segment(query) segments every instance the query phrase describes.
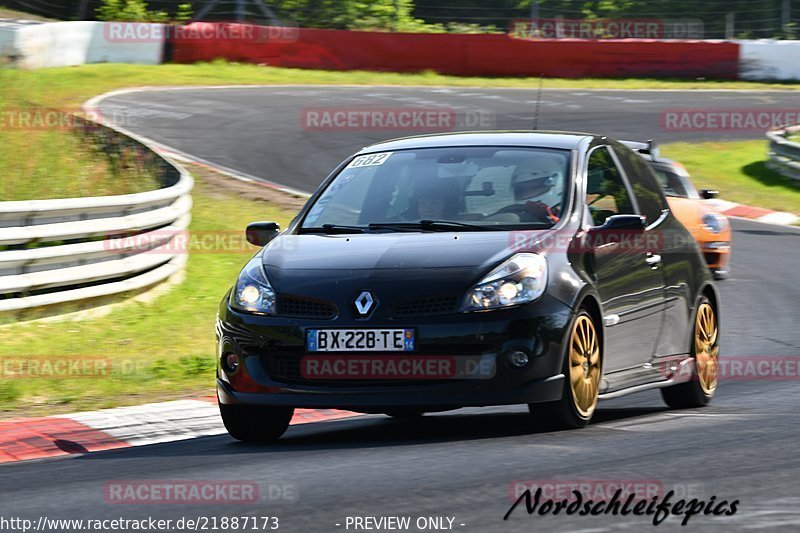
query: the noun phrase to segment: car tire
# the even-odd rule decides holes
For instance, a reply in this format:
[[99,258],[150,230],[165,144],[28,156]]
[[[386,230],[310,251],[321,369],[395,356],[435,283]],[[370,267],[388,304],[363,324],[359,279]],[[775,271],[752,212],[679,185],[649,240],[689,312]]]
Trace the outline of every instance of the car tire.
[[709,299],[704,296],[698,302],[695,312],[691,352],[695,362],[695,371],[690,381],[661,389],[662,398],[669,407],[679,409],[707,406],[716,391],[718,374],[719,330],[716,309]]
[[730,271],[729,269],[727,270],[718,270],[712,271],[712,273],[714,280],[718,281],[727,280],[730,276]]
[[585,427],[590,422],[597,404],[602,373],[602,345],[596,321],[586,308],[581,308],[573,320],[565,349],[563,371],[565,376],[563,393],[560,400],[529,405],[531,416],[536,424],[551,429],[571,429]]
[[294,412],[294,408],[286,407],[237,405],[229,405],[219,404],[220,413],[225,427],[229,434],[235,439],[246,442],[268,442],[276,440],[287,430]]
[[417,418],[423,416],[425,413],[425,411],[417,409],[409,408],[398,408],[385,411],[384,414],[390,417],[400,419],[404,419]]

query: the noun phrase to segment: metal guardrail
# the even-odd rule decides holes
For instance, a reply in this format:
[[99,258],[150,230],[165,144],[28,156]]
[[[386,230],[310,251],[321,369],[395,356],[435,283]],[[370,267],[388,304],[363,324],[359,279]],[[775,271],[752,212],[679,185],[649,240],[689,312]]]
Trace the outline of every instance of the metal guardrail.
[[791,141],[787,138],[794,133],[800,134],[800,125],[773,130],[768,132],[767,137],[769,141],[769,161],[767,166],[786,177],[794,180],[800,182],[800,143]]
[[[192,178],[186,171],[159,156],[142,141],[104,125],[81,121],[81,127],[91,142],[101,143],[105,151],[148,167],[156,173],[164,188],[141,193],[100,197],[0,202],[0,319],[60,304],[76,304],[145,289],[169,278],[185,265],[187,256],[178,240],[184,238],[190,221]],[[119,238],[134,235],[135,239]]]

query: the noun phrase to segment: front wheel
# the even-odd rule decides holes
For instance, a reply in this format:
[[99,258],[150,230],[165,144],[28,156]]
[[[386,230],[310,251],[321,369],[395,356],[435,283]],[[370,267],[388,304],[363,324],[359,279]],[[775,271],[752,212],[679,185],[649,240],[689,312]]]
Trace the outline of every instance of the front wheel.
[[717,317],[714,307],[708,298],[702,297],[699,302],[695,320],[692,352],[695,363],[695,373],[690,381],[669,387],[661,389],[662,398],[669,407],[676,408],[688,408],[705,406],[710,402],[717,388],[718,375],[719,334]]
[[712,273],[714,279],[718,281],[725,280],[729,278],[730,276],[730,269],[728,268],[729,269],[717,270],[713,270]]
[[232,437],[238,440],[248,442],[268,442],[276,440],[287,430],[294,412],[294,408],[286,407],[239,405],[229,405],[219,404],[220,412],[225,428]]
[[581,308],[572,325],[564,364],[565,384],[561,400],[537,404],[529,404],[529,409],[535,421],[548,427],[559,428],[577,428],[586,426],[593,416],[598,400],[602,366],[601,344],[594,318],[585,308]]

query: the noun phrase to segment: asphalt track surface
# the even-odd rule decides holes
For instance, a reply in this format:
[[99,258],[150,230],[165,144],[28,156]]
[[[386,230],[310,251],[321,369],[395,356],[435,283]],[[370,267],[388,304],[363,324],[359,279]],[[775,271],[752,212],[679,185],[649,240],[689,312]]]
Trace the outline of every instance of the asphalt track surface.
[[[516,481],[583,480],[649,482],[692,498],[741,501],[734,517],[695,516],[684,529],[678,517],[669,517],[657,530],[710,531],[742,530],[797,531],[800,527],[800,462],[798,454],[800,388],[796,379],[746,379],[722,381],[711,407],[682,411],[667,410],[654,390],[601,403],[591,426],[579,431],[545,432],[531,427],[523,408],[465,409],[406,421],[374,416],[291,427],[282,440],[273,445],[245,445],[223,436],[0,466],[0,516],[72,518],[239,516],[278,516],[282,531],[346,531],[347,516],[411,516],[413,524],[418,517],[452,516],[455,531],[638,531],[652,529],[651,517],[529,516],[519,507],[506,522],[502,519],[512,502],[510,491]],[[345,95],[359,103],[358,94],[386,94],[406,98],[465,100],[464,90],[402,89],[283,89],[199,90],[120,95],[103,105],[159,110],[160,117],[139,115],[140,123],[130,129],[167,145],[217,163],[301,189],[310,189],[342,156],[392,132],[309,133],[300,129],[297,116],[303,106],[329,106]],[[743,360],[755,356],[800,356],[800,329],[796,324],[800,302],[800,230],[738,220],[734,222],[733,278],[722,282],[722,358]],[[578,103],[543,107],[541,126],[589,129],[627,137],[682,139],[662,134],[645,101],[658,100],[659,105],[696,107],[719,103],[719,107],[786,106],[792,95],[776,94],[614,92],[590,93],[591,99],[609,96],[601,108],[589,105],[585,91],[548,92],[545,101]],[[295,496],[254,505],[122,505],[105,503],[103,489],[109,480],[148,480],[245,480],[290,487]],[[488,109],[510,109],[505,98],[530,98],[517,91],[473,90],[488,97],[480,101]],[[761,137],[754,131],[741,137]]]
[[[395,87],[301,87],[190,89],[122,94],[105,99],[100,106],[104,117],[173,148],[241,173],[311,192],[338,162],[362,147],[386,139],[441,130],[440,123],[433,122],[429,128],[403,130],[367,129],[329,131],[312,128],[305,119],[308,111],[378,109],[383,111],[406,109],[441,111],[449,113],[451,130],[528,129],[533,128],[538,90],[532,89],[399,88]],[[654,139],[658,142],[712,140],[764,139],[764,131],[758,128],[741,131],[685,131],[666,121],[667,114],[681,110],[708,111],[797,110],[800,94],[796,92],[749,92],[570,90],[545,90],[540,101],[538,128],[599,133],[620,139],[641,140]]]

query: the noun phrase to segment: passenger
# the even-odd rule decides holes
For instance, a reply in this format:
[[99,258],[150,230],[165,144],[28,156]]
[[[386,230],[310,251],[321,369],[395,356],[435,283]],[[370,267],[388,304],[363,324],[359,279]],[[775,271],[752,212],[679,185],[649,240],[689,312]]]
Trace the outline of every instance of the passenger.
[[563,164],[552,158],[527,160],[516,168],[512,176],[511,185],[517,205],[500,211],[515,212],[528,215],[536,220],[558,222],[560,211],[559,207],[562,197]]

